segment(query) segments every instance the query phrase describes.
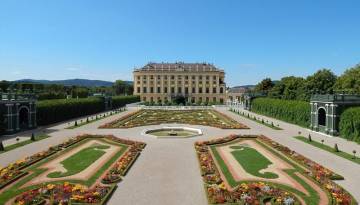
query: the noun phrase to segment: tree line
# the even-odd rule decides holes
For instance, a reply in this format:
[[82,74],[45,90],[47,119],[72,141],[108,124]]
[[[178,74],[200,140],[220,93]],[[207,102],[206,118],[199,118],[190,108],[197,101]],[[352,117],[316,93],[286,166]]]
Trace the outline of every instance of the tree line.
[[303,77],[289,76],[281,78],[279,81],[274,81],[270,78],[265,78],[255,86],[254,92],[261,92],[271,98],[291,100],[295,100],[308,101],[312,94],[356,94],[360,94],[360,64],[353,67],[348,69],[341,75],[337,76],[329,69],[321,69],[311,75],[304,78]]
[[4,80],[0,82],[0,92],[13,92],[21,94],[22,93],[33,93],[36,95],[38,100],[63,99],[65,99],[69,97],[74,98],[86,98],[91,95],[95,93],[99,93],[111,95],[132,95],[133,91],[133,85],[121,80],[117,80],[113,85],[108,87],[104,86],[98,87],[73,86],[69,86],[58,84],[50,84],[32,83],[14,82]]

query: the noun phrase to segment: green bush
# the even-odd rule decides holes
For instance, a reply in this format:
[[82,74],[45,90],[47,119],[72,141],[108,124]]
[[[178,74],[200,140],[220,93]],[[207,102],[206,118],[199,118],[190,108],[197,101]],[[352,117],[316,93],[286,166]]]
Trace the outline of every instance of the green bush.
[[138,102],[140,101],[140,97],[138,96],[116,96],[112,98],[112,102],[113,108],[117,108],[125,106],[126,104],[135,103],[133,102]]
[[308,102],[301,101],[287,100],[276,99],[266,98],[255,98],[252,102],[251,108],[253,112],[261,114],[267,116],[271,117],[291,123],[299,125],[303,127],[308,127],[310,124],[310,106]]
[[37,102],[37,121],[38,125],[46,125],[67,120],[73,118],[92,114],[104,111],[105,108],[103,99],[99,98],[86,98],[82,99],[69,99],[47,100]]
[[340,136],[346,139],[360,143],[360,107],[353,107],[347,109],[341,114],[340,119],[339,129],[340,131]]

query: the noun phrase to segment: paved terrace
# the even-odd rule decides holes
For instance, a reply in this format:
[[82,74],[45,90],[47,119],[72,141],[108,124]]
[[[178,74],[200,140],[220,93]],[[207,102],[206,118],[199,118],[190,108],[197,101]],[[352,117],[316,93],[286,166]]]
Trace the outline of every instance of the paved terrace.
[[[217,110],[224,113],[238,121],[245,124],[252,129],[246,130],[223,130],[216,128],[201,126],[193,126],[187,125],[187,127],[197,127],[203,130],[204,135],[199,137],[183,139],[160,139],[142,136],[141,133],[145,128],[157,127],[159,126],[150,126],[127,129],[98,129],[98,126],[134,111],[136,108],[130,108],[129,110],[89,124],[75,129],[64,129],[66,123],[44,129],[50,132],[51,137],[2,154],[0,154],[0,164],[3,166],[18,159],[48,148],[49,146],[58,144],[70,137],[85,133],[94,134],[112,134],[119,137],[147,142],[147,146],[113,195],[108,204],[115,205],[121,201],[122,204],[173,204],[196,205],[207,204],[207,201],[194,148],[194,142],[204,140],[226,136],[230,134],[263,134],[280,143],[289,147],[299,153],[344,176],[346,180],[337,182],[348,190],[360,202],[360,193],[357,188],[360,187],[360,165],[351,162],[292,138],[300,131],[306,136],[310,131],[304,128],[268,118],[262,117],[280,125],[283,130],[274,130],[250,120],[228,111],[224,108],[217,108]],[[312,133],[313,139],[317,140],[324,139],[331,145],[336,142],[342,150],[351,152],[354,148],[360,153],[360,146],[339,138],[329,138],[317,133]]]

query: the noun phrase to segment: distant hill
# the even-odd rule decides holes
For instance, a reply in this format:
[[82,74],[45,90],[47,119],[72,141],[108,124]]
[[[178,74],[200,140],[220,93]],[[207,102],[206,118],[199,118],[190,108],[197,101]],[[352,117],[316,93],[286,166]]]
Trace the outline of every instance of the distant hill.
[[243,88],[251,90],[255,88],[255,85],[243,85],[239,86],[235,86],[231,88]]
[[[98,87],[102,86],[109,87],[113,85],[115,83],[114,82],[98,80],[81,79],[77,79],[57,80],[44,80],[26,79],[20,79],[22,80],[17,80],[12,82],[21,83],[31,83],[50,84],[58,84],[68,86],[75,86],[94,87]],[[134,83],[131,81],[125,81],[126,83],[130,84]]]

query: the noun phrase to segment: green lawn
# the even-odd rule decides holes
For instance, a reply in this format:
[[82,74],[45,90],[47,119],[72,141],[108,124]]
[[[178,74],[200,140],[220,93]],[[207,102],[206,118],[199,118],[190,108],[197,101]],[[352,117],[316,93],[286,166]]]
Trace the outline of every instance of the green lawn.
[[233,110],[229,110],[232,112],[248,119],[258,123],[266,126],[275,130],[281,130],[283,129],[279,127],[269,123],[265,121],[258,120],[257,118],[248,117],[247,115],[243,114],[240,112],[239,113]]
[[40,136],[35,136],[35,141],[29,140],[31,139],[27,140],[14,144],[4,147],[4,151],[0,151],[0,154],[17,148],[24,146],[31,143],[45,139],[51,136],[45,135],[38,135]]
[[88,167],[98,159],[104,154],[107,153],[102,149],[107,149],[111,146],[101,145],[96,145],[89,147],[85,148],[73,155],[61,162],[62,166],[68,171],[64,172],[53,172],[48,175],[48,177],[53,178],[58,178],[73,175],[78,173],[84,170]]
[[313,140],[310,142],[307,137],[301,136],[297,136],[293,137],[295,138],[306,143],[319,148],[323,150],[327,151],[345,159],[349,160],[358,164],[360,164],[360,159],[359,157],[355,157],[354,159],[354,155],[341,151],[341,146],[342,145],[338,144],[339,148],[339,152],[336,152],[334,148],[329,146]]
[[[17,181],[11,188],[4,190],[0,195],[0,204],[4,204],[10,199],[24,192],[25,191],[37,188],[43,185],[43,184],[34,185],[26,187],[22,186],[47,170],[39,168],[39,167],[48,162],[77,147],[86,142],[90,139],[86,139],[69,147],[65,150],[57,153],[25,169],[25,171],[29,171],[33,173],[26,176]],[[79,183],[86,186],[90,186],[94,184],[99,177],[124,153],[128,145],[120,144],[113,142],[108,141],[101,139],[99,140],[121,147],[121,150],[118,152],[110,159],[104,164],[101,167],[97,172],[86,181],[80,180],[69,180],[59,179],[59,181],[51,182],[52,183],[60,184],[65,182],[75,183]]]
[[255,149],[254,149],[250,147],[241,146],[237,147],[237,146],[230,147],[237,150],[231,152],[231,153],[243,168],[245,171],[254,176],[255,176],[268,179],[273,179],[278,178],[277,174],[271,172],[267,172],[261,173],[261,170],[265,169],[270,165],[273,163],[269,160]]

